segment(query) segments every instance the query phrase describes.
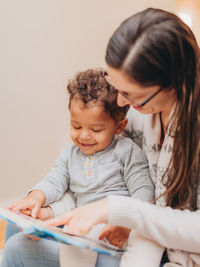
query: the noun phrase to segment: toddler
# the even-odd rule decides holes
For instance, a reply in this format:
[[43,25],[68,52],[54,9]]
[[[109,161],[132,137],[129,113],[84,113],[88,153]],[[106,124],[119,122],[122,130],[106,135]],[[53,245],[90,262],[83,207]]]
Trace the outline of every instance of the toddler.
[[[53,167],[45,178],[33,187],[31,192],[23,199],[16,202],[9,207],[15,210],[19,210],[36,218],[45,219],[51,218],[54,214],[49,205],[57,201],[70,189],[74,196],[76,207],[92,202],[105,197],[111,194],[128,196],[151,202],[154,197],[154,188],[150,176],[147,161],[144,154],[140,148],[130,139],[121,135],[126,126],[127,122],[126,114],[130,106],[120,107],[117,104],[117,90],[106,81],[106,72],[102,69],[90,69],[76,74],[74,78],[69,82],[67,87],[69,94],[69,108],[71,115],[71,138],[73,143],[66,146],[56,161]],[[105,236],[110,243],[121,248],[129,236],[130,229],[114,226],[105,226],[101,231],[100,237]],[[76,257],[78,248],[63,245],[62,254],[70,256],[69,266],[78,266],[77,259],[80,263],[80,258]],[[96,259],[94,255],[92,262],[88,263],[88,266],[94,266]],[[63,264],[61,259],[61,265],[68,266],[65,259]],[[49,207],[45,209],[41,207]]]

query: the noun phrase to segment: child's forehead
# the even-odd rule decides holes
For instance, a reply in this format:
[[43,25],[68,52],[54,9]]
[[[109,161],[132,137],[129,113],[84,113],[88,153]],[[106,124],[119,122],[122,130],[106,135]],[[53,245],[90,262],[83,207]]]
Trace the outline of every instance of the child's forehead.
[[109,113],[110,112],[106,112],[103,103],[90,103],[89,105],[85,105],[83,102],[77,101],[72,101],[70,106],[71,120],[78,121],[82,120],[84,119],[92,122],[97,124],[112,119]]
[[70,110],[74,109],[75,108],[83,110],[86,109],[98,109],[100,111],[105,112],[105,105],[103,101],[97,100],[92,100],[86,103],[84,103],[82,99],[79,97],[75,97],[71,99]]

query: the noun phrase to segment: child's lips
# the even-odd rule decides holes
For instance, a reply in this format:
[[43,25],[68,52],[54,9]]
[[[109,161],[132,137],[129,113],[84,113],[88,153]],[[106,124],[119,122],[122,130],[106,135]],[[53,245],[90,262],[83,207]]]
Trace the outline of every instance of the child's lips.
[[79,143],[80,145],[87,148],[87,147],[91,147],[95,145],[96,144],[89,144]]

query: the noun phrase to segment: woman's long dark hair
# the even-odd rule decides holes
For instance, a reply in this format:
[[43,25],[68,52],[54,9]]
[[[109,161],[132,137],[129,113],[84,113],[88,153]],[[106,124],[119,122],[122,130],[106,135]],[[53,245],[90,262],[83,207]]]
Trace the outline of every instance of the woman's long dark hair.
[[168,170],[168,180],[165,185],[166,185],[167,204],[172,207],[184,209],[189,206],[191,210],[197,210],[197,188],[199,181],[200,127],[200,57],[199,48],[192,32],[186,24],[174,14],[158,9],[149,8],[132,16],[123,22],[110,39],[107,47],[106,56],[106,61],[108,65],[123,72],[129,79],[132,79],[143,86],[159,85],[166,90],[176,89],[177,103],[173,123],[174,128],[171,132],[175,139],[172,156]]

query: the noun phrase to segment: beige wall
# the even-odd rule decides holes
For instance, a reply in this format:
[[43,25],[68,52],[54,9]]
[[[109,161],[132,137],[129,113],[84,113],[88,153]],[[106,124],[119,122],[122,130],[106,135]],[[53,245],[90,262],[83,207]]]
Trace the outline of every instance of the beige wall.
[[69,115],[67,111],[67,98],[65,90],[66,82],[72,73],[89,67],[104,66],[104,55],[107,42],[112,33],[122,20],[134,13],[147,7],[157,7],[173,11],[175,7],[175,0],[143,0],[139,1],[129,0],[76,0],[72,1],[66,0],[55,1],[51,0],[2,0],[0,7],[0,86],[0,128],[0,164],[1,168],[0,191],[0,201],[12,200],[25,193],[30,187],[44,176],[52,165],[59,152],[65,143],[69,141],[68,129]]
[[200,44],[200,1],[198,0],[177,0],[176,8],[176,12],[192,29],[194,33],[198,43]]

